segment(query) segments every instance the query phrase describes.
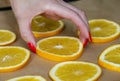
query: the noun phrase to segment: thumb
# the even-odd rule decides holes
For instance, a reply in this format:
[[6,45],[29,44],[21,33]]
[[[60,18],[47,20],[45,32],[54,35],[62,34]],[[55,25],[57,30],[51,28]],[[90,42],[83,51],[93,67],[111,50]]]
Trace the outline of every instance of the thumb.
[[36,51],[36,44],[35,39],[33,35],[31,29],[31,25],[30,27],[31,23],[31,19],[27,19],[23,18],[25,19],[18,20],[19,27],[21,36],[24,41],[28,44],[28,46],[32,52],[33,50],[34,54]]

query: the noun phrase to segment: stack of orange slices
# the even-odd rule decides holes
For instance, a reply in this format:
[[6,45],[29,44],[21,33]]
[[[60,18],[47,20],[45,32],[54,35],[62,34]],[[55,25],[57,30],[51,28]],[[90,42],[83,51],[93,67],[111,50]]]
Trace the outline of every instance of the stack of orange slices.
[[91,36],[92,34],[92,41],[95,43],[102,43],[109,42],[114,40],[120,36],[120,28],[119,24],[118,24],[115,22],[105,19],[94,19],[89,21]]
[[32,31],[35,37],[43,37],[52,36],[57,34],[61,32],[64,26],[63,22],[61,20],[57,21],[46,18],[42,16],[35,16],[32,21],[31,25],[32,27]]
[[83,45],[78,38],[66,36],[53,36],[55,37],[50,37],[42,39],[43,40],[38,41],[37,46],[37,54],[44,58],[55,61],[61,61],[74,60],[80,57],[81,54],[83,50]]

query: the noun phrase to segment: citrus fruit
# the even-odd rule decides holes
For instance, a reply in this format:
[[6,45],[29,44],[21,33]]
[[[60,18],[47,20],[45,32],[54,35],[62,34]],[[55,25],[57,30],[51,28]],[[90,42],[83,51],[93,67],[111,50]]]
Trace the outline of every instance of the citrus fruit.
[[63,22],[61,20],[57,21],[46,18],[42,16],[35,16],[32,21],[31,26],[32,24],[32,31],[35,37],[43,37],[52,36],[57,34],[61,32],[64,26]]
[[113,40],[114,40],[120,36],[120,26],[116,23],[112,21],[104,19],[94,19],[89,21],[91,36],[92,34],[92,41],[95,43],[102,43],[109,42]]
[[3,45],[7,45],[15,41],[16,37],[16,35],[12,32],[8,30],[0,30],[0,46]]
[[97,65],[92,63],[79,61],[69,61],[67,62],[63,62],[56,65],[50,70],[49,74],[51,78],[55,81],[95,81],[100,76],[102,71],[101,72],[101,68]]
[[74,60],[78,58],[81,54],[83,49],[83,45],[80,41],[80,40],[74,37],[64,36],[53,36],[55,37],[50,37],[42,39],[43,40],[38,41],[37,46],[37,54],[44,58],[55,61],[61,61]]
[[99,64],[105,68],[111,70],[115,71],[120,72],[120,44],[116,44],[118,45],[113,45],[107,48],[100,54],[99,59]]
[[28,75],[30,76],[24,76],[13,78],[5,81],[46,81],[42,76],[38,76],[34,75],[35,76],[32,75]]
[[30,52],[26,49],[22,47],[14,46],[3,46],[5,47],[0,47],[0,72],[8,72],[17,70],[24,66],[27,62],[30,56]]

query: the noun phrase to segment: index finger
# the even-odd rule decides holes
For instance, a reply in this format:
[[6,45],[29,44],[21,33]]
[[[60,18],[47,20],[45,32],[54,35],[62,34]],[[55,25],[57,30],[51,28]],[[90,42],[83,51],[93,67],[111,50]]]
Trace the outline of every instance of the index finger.
[[57,5],[55,6],[54,4],[54,8],[52,10],[55,14],[63,18],[65,18],[71,20],[74,24],[75,22],[75,24],[80,32],[80,38],[83,43],[85,41],[83,40],[89,39],[89,31],[88,27],[82,18],[75,12],[70,9],[65,7],[61,5]]

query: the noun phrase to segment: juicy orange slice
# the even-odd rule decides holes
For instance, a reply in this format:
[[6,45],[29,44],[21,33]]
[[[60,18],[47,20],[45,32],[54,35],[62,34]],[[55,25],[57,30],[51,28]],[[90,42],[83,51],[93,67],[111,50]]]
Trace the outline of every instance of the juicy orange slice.
[[33,18],[32,23],[32,31],[35,37],[43,37],[52,36],[57,34],[61,32],[64,26],[63,22],[61,20],[57,21],[46,18],[42,16],[37,16]]
[[3,46],[5,47],[0,47],[0,72],[8,72],[17,70],[24,66],[27,62],[30,56],[30,52],[26,49],[22,47],[12,46]]
[[105,68],[111,70],[115,71],[120,72],[120,44],[116,44],[118,45],[113,45],[107,48],[103,51],[99,57],[99,64]]
[[45,38],[41,40],[37,43],[37,54],[44,58],[55,61],[63,61],[70,60],[74,60],[80,57],[81,54],[83,49],[83,45],[80,41],[79,39],[73,37],[61,36],[54,36],[56,37],[51,37]]
[[16,77],[5,81],[46,81],[45,78],[44,78],[41,76],[37,76],[33,75],[35,76],[30,75],[28,76],[26,76]]
[[3,45],[7,45],[15,41],[16,37],[16,35],[12,32],[8,30],[0,30],[0,46]]
[[104,19],[94,19],[89,21],[90,26],[90,30],[92,37],[93,42],[96,43],[100,43],[109,42],[113,40],[114,40],[120,36],[120,26],[116,23],[115,22]]
[[55,81],[94,81],[99,78],[99,75],[100,77],[102,70],[101,72],[101,68],[97,65],[92,63],[79,61],[69,61],[67,62],[63,62],[56,65],[50,70],[49,74],[51,78]]

